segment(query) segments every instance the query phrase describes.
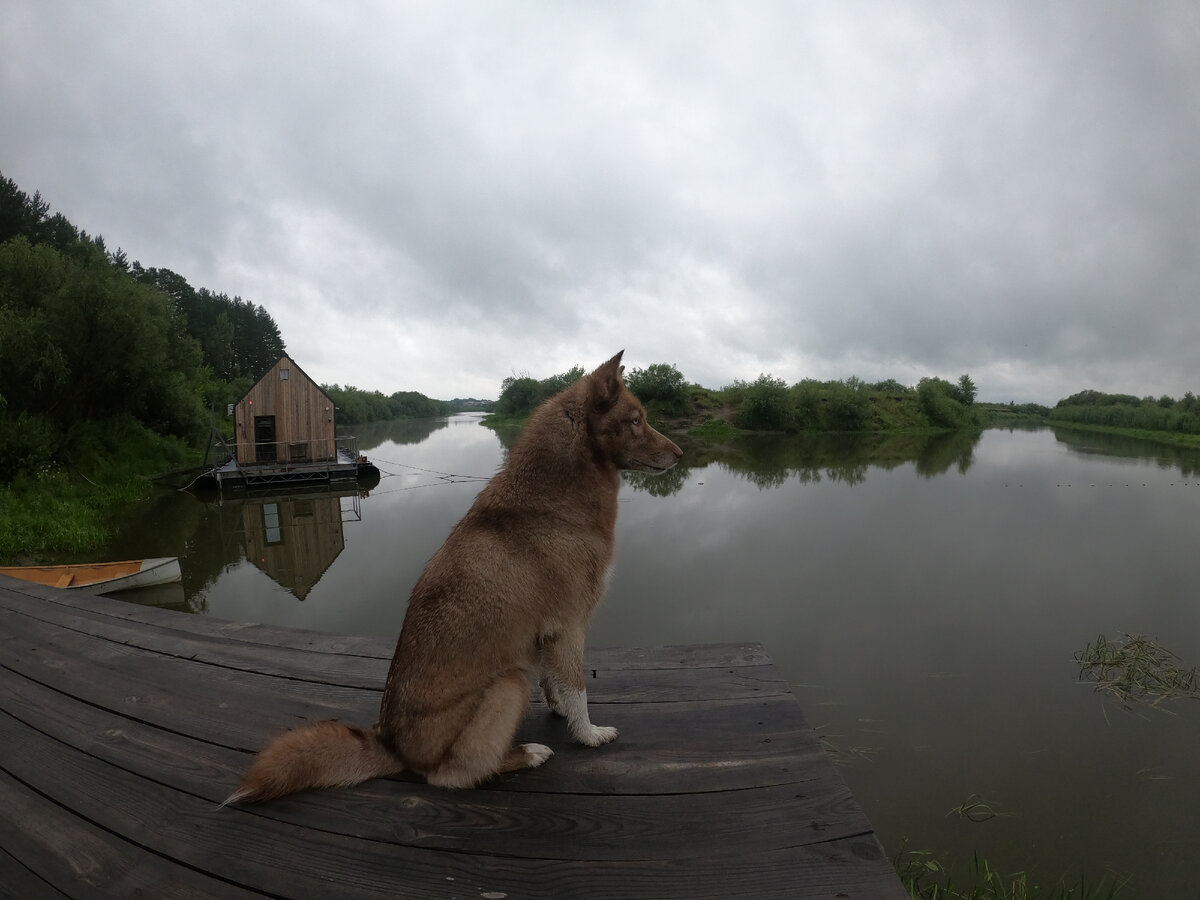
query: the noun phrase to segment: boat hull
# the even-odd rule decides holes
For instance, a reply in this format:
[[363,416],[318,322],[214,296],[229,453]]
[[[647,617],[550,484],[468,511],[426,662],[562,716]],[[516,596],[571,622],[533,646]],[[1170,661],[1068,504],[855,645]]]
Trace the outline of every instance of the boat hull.
[[87,589],[97,593],[108,593],[181,581],[181,570],[177,556],[103,563],[20,567],[0,567],[0,573],[31,582],[67,589]]

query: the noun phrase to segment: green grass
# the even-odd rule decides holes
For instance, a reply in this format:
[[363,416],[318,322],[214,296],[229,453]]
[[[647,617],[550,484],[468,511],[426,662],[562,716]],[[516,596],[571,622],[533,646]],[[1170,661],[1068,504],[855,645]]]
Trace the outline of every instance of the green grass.
[[73,479],[61,472],[52,472],[36,478],[23,478],[0,489],[0,560],[7,562],[34,562],[56,553],[85,551],[101,545],[109,535],[105,522],[106,511],[127,501],[131,486],[123,484],[118,488],[94,486],[78,478]]
[[977,853],[973,855],[972,866],[967,879],[956,882],[945,864],[931,852],[908,849],[906,845],[893,861],[902,883],[914,900],[1116,900],[1128,885],[1128,881],[1108,872],[1094,884],[1081,877],[1077,885],[1069,886],[1063,878],[1047,887],[1032,881],[1024,871],[1003,871]]
[[201,452],[175,439],[162,437],[131,421],[86,427],[77,434],[70,466],[46,464],[0,487],[0,563],[29,564],[59,560],[71,554],[84,554],[101,548],[110,535],[113,515],[151,496],[153,477],[172,468],[201,462]]
[[740,429],[723,419],[713,417],[708,419],[698,426],[691,428],[686,432],[689,436],[709,441],[718,442],[732,438],[742,433]]
[[515,427],[523,427],[529,420],[531,413],[526,413],[521,415],[513,416],[504,415],[496,413],[491,413],[481,418],[480,423],[486,427],[492,428]]

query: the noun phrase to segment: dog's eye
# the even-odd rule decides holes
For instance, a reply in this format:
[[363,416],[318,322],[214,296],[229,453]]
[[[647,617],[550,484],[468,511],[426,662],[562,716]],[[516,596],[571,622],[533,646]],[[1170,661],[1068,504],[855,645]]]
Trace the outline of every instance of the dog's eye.
[[640,425],[640,417],[639,417],[634,416],[632,420],[632,425],[636,426]]

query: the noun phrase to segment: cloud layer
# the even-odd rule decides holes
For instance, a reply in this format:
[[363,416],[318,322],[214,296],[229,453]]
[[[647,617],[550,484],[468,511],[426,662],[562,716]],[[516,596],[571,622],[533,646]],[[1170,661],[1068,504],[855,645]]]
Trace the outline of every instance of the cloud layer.
[[525,369],[538,376],[600,361],[624,346],[630,366],[669,361],[707,387],[758,376],[915,380],[971,372],[983,399],[1052,402],[1081,388],[1174,395],[1197,389],[1193,350],[1200,342],[1200,159],[1195,152],[1200,122],[1200,8],[1185,2],[1056,4],[1020,3],[477,3],[94,3],[12,0],[0,38],[0,171],[133,259],[178,271],[194,284],[262,303],[279,323],[290,350],[316,379],[379,390],[418,389],[432,396],[495,396],[502,377]]

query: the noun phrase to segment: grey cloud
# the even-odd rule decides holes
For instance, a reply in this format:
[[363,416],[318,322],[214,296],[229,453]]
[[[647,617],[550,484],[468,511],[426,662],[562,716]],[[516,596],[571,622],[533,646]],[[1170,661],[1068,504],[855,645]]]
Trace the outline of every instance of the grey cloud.
[[[486,393],[515,367],[541,374],[598,361],[624,345],[639,362],[673,361],[691,378],[714,386],[772,370],[783,378],[953,376],[970,370],[985,398],[1050,401],[1085,387],[1155,393],[1193,390],[1191,351],[1200,337],[1196,137],[1200,118],[1200,15],[1191,3],[784,4],[619,4],[555,7],[524,3],[407,5],[75,4],[15,0],[0,39],[1,170],[147,265],[170,266],[197,284],[264,303],[316,378],[388,390],[413,387],[434,394]],[[329,350],[330,341],[361,348],[352,354]]]

